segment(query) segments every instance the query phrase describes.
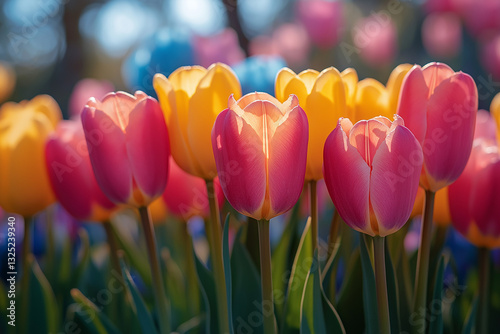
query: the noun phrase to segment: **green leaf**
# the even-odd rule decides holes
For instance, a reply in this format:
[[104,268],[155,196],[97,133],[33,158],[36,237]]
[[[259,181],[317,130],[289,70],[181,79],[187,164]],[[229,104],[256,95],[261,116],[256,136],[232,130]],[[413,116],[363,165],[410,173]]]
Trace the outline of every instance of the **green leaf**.
[[391,333],[400,333],[400,308],[398,288],[397,281],[395,275],[393,264],[391,260],[390,250],[385,246],[385,258],[386,276],[388,296]]
[[230,215],[228,214],[225,220],[223,236],[223,260],[224,272],[226,284],[226,290],[227,298],[228,312],[229,328],[230,334],[233,334],[234,332],[232,313],[232,292],[231,269],[231,262],[229,248],[228,229],[229,231],[229,219]]
[[282,333],[295,333],[299,332],[301,319],[300,314],[302,297],[304,290],[305,283],[310,267],[313,262],[312,243],[312,236],[310,230],[310,218],[309,218],[304,229],[297,251],[292,268],[290,279],[288,284],[287,295],[284,307],[284,313],[282,321]]
[[118,334],[120,333],[103,312],[91,301],[86,297],[77,289],[71,289],[71,295],[79,307],[75,312],[78,314],[82,321],[81,321],[86,327],[86,329],[92,333],[101,334]]
[[464,322],[462,333],[463,334],[473,334],[474,332],[475,327],[478,302],[477,297],[472,304],[468,313],[467,317]]
[[[59,324],[59,317],[58,310],[59,310],[54,293],[48,281],[39,266],[35,258],[33,256],[28,260],[31,271],[29,282],[29,311],[28,332],[30,333],[45,332],[57,332]],[[27,321],[28,319],[15,319],[18,321]]]
[[165,269],[164,279],[166,283],[166,293],[170,302],[171,322],[172,328],[175,328],[182,323],[188,320],[189,318],[188,304],[189,302],[186,297],[186,285],[185,287],[186,280],[180,268],[174,260],[168,249],[163,248],[161,252],[161,257],[166,270]]
[[443,333],[443,326],[442,305],[443,285],[444,275],[444,271],[445,265],[444,256],[441,256],[435,278],[434,282],[435,281],[433,293],[433,298],[431,302],[432,314],[429,325],[429,334],[439,334]]
[[328,334],[345,333],[343,326],[337,313],[324,294],[322,290],[321,280],[319,268],[319,263],[316,250],[314,254],[314,259],[309,272],[306,278],[303,295],[301,303],[301,326],[300,333],[305,334]]
[[73,271],[71,281],[73,282],[72,286],[76,286],[78,282],[82,276],[85,268],[88,264],[90,256],[90,246],[88,234],[83,228],[80,228],[78,232],[79,237],[81,242],[81,247],[78,256],[79,259],[76,267]]
[[216,305],[217,299],[215,289],[215,282],[211,272],[206,268],[193,251],[194,255],[197,274],[198,279],[200,286],[200,291],[202,295],[204,303],[206,327],[206,333],[219,333],[218,326],[217,303]]
[[365,320],[365,329],[368,334],[377,334],[379,329],[377,299],[375,277],[366,242],[367,235],[360,234],[360,250],[363,279],[363,300]]
[[139,322],[141,329],[143,333],[149,333],[153,334],[158,332],[157,331],[154,321],[143,300],[129,272],[122,257],[120,260],[120,265],[123,277],[126,283],[126,287],[132,298],[135,308],[136,316]]

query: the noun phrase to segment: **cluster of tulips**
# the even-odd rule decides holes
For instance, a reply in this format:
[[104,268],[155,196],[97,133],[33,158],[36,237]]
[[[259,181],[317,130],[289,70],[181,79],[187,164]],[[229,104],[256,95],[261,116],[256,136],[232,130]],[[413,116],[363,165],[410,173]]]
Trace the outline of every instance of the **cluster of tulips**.
[[[170,302],[167,297],[149,208],[159,198],[165,198],[170,209],[187,215],[210,215],[205,230],[210,248],[210,260],[215,294],[208,297],[217,317],[216,329],[221,333],[235,333],[235,326],[231,317],[231,292],[228,259],[228,220],[222,225],[219,210],[224,197],[237,212],[251,218],[248,224],[258,224],[262,305],[262,327],[265,334],[290,331],[289,325],[283,325],[282,299],[273,288],[270,239],[270,220],[287,212],[295,206],[305,187],[309,192],[310,212],[300,245],[311,248],[304,254],[312,254],[308,275],[298,292],[289,290],[287,295],[300,293],[298,305],[288,306],[296,309],[300,331],[306,333],[345,332],[340,314],[326,298],[321,283],[341,243],[335,232],[340,220],[365,236],[360,239],[366,305],[364,312],[367,332],[389,333],[398,331],[400,321],[391,306],[394,280],[387,262],[386,237],[399,231],[408,221],[413,209],[424,201],[421,230],[411,310],[414,315],[428,308],[428,285],[438,284],[439,280],[429,279],[429,269],[435,193],[445,192],[455,228],[481,250],[487,264],[488,250],[500,246],[500,164],[497,139],[500,135],[500,96],[494,100],[490,113],[478,110],[478,93],[473,78],[442,63],[431,63],[424,66],[403,64],[394,69],[386,86],[372,79],[359,80],[354,68],[340,72],[333,66],[322,71],[306,70],[298,74],[285,67],[276,76],[275,96],[257,92],[242,96],[238,78],[228,66],[217,62],[207,69],[197,66],[179,68],[168,77],[157,73],[153,81],[158,100],[139,91],[133,95],[123,92],[108,93],[103,99],[90,98],[79,115],[70,120],[62,120],[57,103],[48,96],[39,96],[30,101],[4,103],[0,110],[0,205],[5,211],[24,215],[28,233],[30,218],[57,200],[75,218],[109,225],[110,217],[122,207],[132,207],[138,210],[146,242],[155,301],[153,329],[165,334],[171,331]],[[329,238],[328,265],[319,260],[317,183],[323,179],[336,209]],[[209,212],[192,199],[190,206],[180,205],[179,194],[169,192],[170,183],[197,190],[208,203]],[[484,277],[478,309],[477,333],[486,332],[488,308],[488,282]],[[112,250],[117,270],[126,273],[122,259]],[[433,325],[425,321],[415,329],[420,334]],[[144,320],[142,330],[146,333],[151,324]],[[370,303],[375,305],[375,316],[369,314]],[[30,285],[22,280],[20,294]],[[24,257],[25,274],[29,269],[28,258]]]

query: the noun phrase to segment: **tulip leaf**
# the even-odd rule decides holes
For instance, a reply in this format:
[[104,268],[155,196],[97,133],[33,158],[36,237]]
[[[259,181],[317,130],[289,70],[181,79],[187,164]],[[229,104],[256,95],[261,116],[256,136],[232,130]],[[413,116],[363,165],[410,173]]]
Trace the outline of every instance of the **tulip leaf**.
[[85,325],[87,330],[92,333],[105,334],[120,334],[119,330],[114,326],[106,315],[95,304],[82,294],[80,290],[76,289],[71,289],[71,295],[72,297],[78,305],[76,312],[81,319],[81,323]]
[[291,217],[282,234],[280,241],[274,249],[272,255],[272,273],[273,291],[275,299],[276,315],[278,319],[281,319],[284,310],[283,310],[285,299],[287,286],[286,284],[288,280],[285,278],[290,271],[292,265],[293,257],[291,260],[290,255],[295,253],[293,247],[294,243],[297,238],[297,230],[299,222],[298,215],[299,205],[296,205],[293,210]]
[[385,247],[385,258],[386,276],[386,280],[388,296],[391,333],[400,333],[400,312],[398,287],[390,252],[389,247]]
[[215,282],[211,272],[205,267],[193,250],[193,254],[195,261],[196,269],[201,293],[203,298],[205,313],[205,327],[207,333],[218,333],[218,326],[217,303],[217,299],[215,289]]
[[379,329],[377,299],[375,277],[367,246],[367,240],[368,236],[360,233],[360,248],[363,282],[363,299],[366,333],[371,334],[377,334]]
[[228,235],[229,225],[229,220],[230,216],[228,213],[225,220],[223,236],[223,259],[224,271],[226,286],[228,312],[229,328],[230,334],[234,333],[233,321],[232,310],[232,292],[231,269],[231,263],[229,247],[229,239]]
[[442,306],[442,302],[444,274],[445,262],[444,257],[442,255],[438,265],[434,282],[433,298],[431,302],[432,314],[430,318],[429,329],[429,334],[437,334],[443,333],[443,325]]
[[80,228],[78,232],[81,244],[81,247],[78,255],[79,259],[78,263],[72,274],[72,278],[73,286],[76,286],[78,281],[82,276],[87,265],[89,261],[90,255],[90,246],[88,234],[84,228]]
[[477,297],[472,304],[469,311],[464,323],[463,329],[462,330],[462,334],[470,334],[474,333],[475,326],[476,322],[478,301]]
[[157,333],[157,330],[154,321],[137,288],[122,257],[120,260],[120,265],[123,277],[126,284],[126,287],[132,298],[135,308],[134,307],[135,314],[139,322],[141,329],[143,333]]
[[322,290],[321,278],[319,268],[318,253],[315,249],[314,259],[309,272],[306,278],[301,304],[301,326],[300,333],[323,334],[345,333],[343,326],[337,313],[324,294]]
[[236,333],[249,333],[260,334],[264,331],[262,325],[254,322],[252,316],[256,311],[261,313],[261,288],[260,275],[249,252],[242,242],[240,237],[243,229],[240,229],[234,241],[231,259],[231,263],[233,302],[233,319]]
[[161,252],[161,256],[165,269],[166,267],[164,278],[166,285],[166,293],[170,302],[171,306],[170,310],[171,314],[171,324],[172,328],[175,328],[189,318],[188,313],[188,305],[189,301],[186,297],[186,287],[185,285],[186,281],[182,272],[177,263],[173,260],[172,255],[166,248],[163,248]]
[[[28,260],[31,273],[29,280],[29,310],[28,333],[46,332],[48,333],[57,332],[59,324],[59,310],[54,293],[48,281],[34,257],[30,257]],[[27,319],[18,318],[16,322],[23,321],[27,321]]]
[[281,330],[282,333],[295,333],[299,332],[301,319],[300,314],[302,296],[304,291],[305,282],[310,268],[313,262],[312,243],[312,235],[310,231],[310,219],[309,217],[303,232],[292,267],[291,275],[288,284],[287,295],[284,307]]

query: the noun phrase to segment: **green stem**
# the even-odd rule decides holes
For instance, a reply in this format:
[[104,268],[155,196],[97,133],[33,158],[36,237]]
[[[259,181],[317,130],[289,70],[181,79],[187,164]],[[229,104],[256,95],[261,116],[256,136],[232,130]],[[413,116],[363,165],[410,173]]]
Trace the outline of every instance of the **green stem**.
[[208,227],[208,231],[206,231],[207,237],[211,239],[209,242],[211,250],[211,257],[215,281],[216,287],[219,327],[219,331],[224,334],[229,333],[229,326],[228,309],[226,285],[223,262],[222,251],[222,232],[218,205],[217,203],[213,180],[206,180],[207,192],[210,208],[211,221],[206,226]]
[[140,207],[139,210],[141,222],[144,232],[149,260],[151,269],[154,291],[155,303],[158,313],[159,328],[161,334],[170,334],[170,316],[165,293],[164,280],[163,280],[158,257],[158,251],[156,243],[155,234],[149,211],[147,207]]
[[[32,233],[31,229],[33,222],[33,217],[24,217],[24,231],[21,264],[22,262],[22,274],[20,290],[21,295],[20,314],[20,319],[29,319],[29,287],[30,283],[31,243],[32,239],[31,235]],[[19,333],[26,333],[26,322],[21,320],[20,325],[20,329]]]
[[56,277],[54,269],[55,263],[55,250],[54,227],[54,218],[55,220],[54,206],[50,206],[52,207],[47,208],[46,212],[47,226],[47,277],[51,279],[50,283]]
[[262,289],[262,306],[264,329],[264,334],[272,334],[276,333],[276,328],[274,312],[273,290],[272,283],[271,255],[270,246],[270,241],[269,220],[260,220],[258,223],[259,236],[260,254],[261,279]]
[[390,333],[390,325],[388,297],[386,276],[385,259],[385,237],[374,236],[373,240],[374,256],[375,275],[377,296],[377,301],[379,312],[379,319],[380,333]]
[[338,210],[335,210],[332,218],[329,235],[328,244],[328,254],[327,258],[329,258],[333,251],[336,247],[336,244],[339,231],[340,223],[341,218],[338,212]]
[[111,222],[107,221],[106,220],[103,224],[105,231],[109,248],[110,259],[112,267],[118,274],[121,278],[122,277],[121,268],[119,262],[118,255],[118,248],[116,239],[114,235],[113,230],[111,226]]
[[[420,312],[425,311],[426,307],[427,290],[429,266],[430,248],[431,247],[434,204],[435,192],[426,189],[425,194],[424,212],[421,229],[420,242],[417,259],[417,263],[414,295],[413,312]],[[426,325],[424,322],[424,331]],[[420,326],[418,330],[422,330]]]
[[199,302],[199,290],[196,288],[198,287],[196,270],[194,260],[194,255],[193,244],[191,236],[188,227],[187,222],[182,222],[182,228],[184,236],[185,258],[185,268],[186,278],[188,282],[188,288],[186,292],[186,298],[190,301],[188,307],[189,307],[190,315],[195,316],[199,310],[200,307]]
[[311,222],[312,244],[312,249],[313,253],[317,249],[318,245],[318,217],[317,194],[317,181],[312,179],[309,183],[310,210],[311,216]]
[[488,324],[489,294],[490,276],[489,249],[483,247],[479,249],[479,297],[477,326],[476,333],[481,334],[488,333]]

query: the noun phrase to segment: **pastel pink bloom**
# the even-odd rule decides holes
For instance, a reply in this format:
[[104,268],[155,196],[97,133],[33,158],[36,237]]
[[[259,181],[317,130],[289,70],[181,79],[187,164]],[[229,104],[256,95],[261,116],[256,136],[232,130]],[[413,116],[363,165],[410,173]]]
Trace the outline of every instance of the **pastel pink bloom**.
[[469,160],[461,176],[449,188],[450,213],[453,219],[453,226],[472,243],[478,247],[499,248],[500,244],[500,202],[500,154],[496,141],[480,138],[475,140]]
[[232,28],[227,28],[220,32],[211,36],[206,37],[198,36],[194,37],[194,45],[196,60],[197,64],[207,68],[214,63],[221,62],[230,65],[235,64],[241,61],[245,58],[245,55],[239,44],[238,38],[236,33]]
[[[196,216],[208,217],[210,213],[209,203],[207,193],[206,182],[201,178],[192,175],[186,172],[177,165],[172,156],[170,158],[168,181],[167,185],[163,194],[163,198],[167,206],[169,212],[179,217],[185,221],[189,220],[191,217]],[[224,196],[217,177],[214,182],[216,196],[220,208],[224,202]]]
[[146,206],[163,193],[167,181],[170,150],[167,128],[158,102],[153,98],[139,91],[133,96],[124,92],[111,93],[105,96],[102,102],[93,98],[89,100],[81,115],[83,127],[95,176],[101,188],[108,198],[117,203],[129,204],[133,206]]
[[390,17],[378,14],[374,14],[359,21],[353,29],[353,40],[355,45],[359,50],[360,57],[368,64],[372,66],[386,66],[393,62],[396,55],[397,47],[397,30],[395,25]]
[[476,124],[474,138],[475,139],[481,138],[489,140],[496,141],[497,136],[496,132],[497,132],[495,121],[489,112],[485,110],[478,110],[476,120]]
[[306,114],[299,105],[297,97],[293,94],[283,104],[267,93],[250,93],[236,101],[231,94],[228,103],[228,109],[221,112],[217,118],[212,131],[212,143],[218,174],[223,191],[230,204],[241,213],[259,220],[264,219],[268,220],[289,210],[297,202],[303,187],[306,165],[308,137],[308,123]]
[[114,86],[109,82],[104,80],[100,80],[88,78],[79,81],[74,87],[69,100],[69,112],[71,117],[79,117],[88,100],[92,97],[94,97],[98,99],[102,99],[107,93],[114,91]]
[[435,13],[429,15],[426,17],[422,26],[422,36],[424,47],[431,56],[440,57],[453,57],[461,50],[462,36],[460,17],[453,13]]
[[343,27],[343,1],[305,0],[299,0],[296,5],[298,19],[304,26],[310,38],[314,44],[321,48],[327,49],[333,47],[340,41]]
[[416,64],[408,73],[402,84],[397,114],[403,117],[406,125],[413,133],[422,146],[424,157],[424,163],[420,183],[424,189],[436,191],[454,182],[462,172],[469,157],[473,139],[478,105],[478,95],[476,85],[470,76],[461,72],[455,72],[445,64],[439,63],[430,63],[422,68]]
[[425,1],[423,6],[425,10],[429,13],[438,12],[452,12],[456,10],[456,4],[457,0],[429,0]]
[[493,78],[500,79],[500,33],[497,34],[489,38],[484,40],[481,45],[481,50],[480,57],[482,64],[487,71],[492,74]]
[[420,173],[422,166],[422,150],[414,135],[405,127],[402,118],[395,116],[394,123],[384,117],[380,116],[369,120],[362,120],[353,125],[349,119],[345,118],[339,119],[337,126],[327,138],[324,148],[324,174],[325,182],[333,202],[343,220],[355,230],[374,236],[378,235],[383,237],[398,231],[406,222],[410,216],[417,193]]
[[464,18],[465,24],[473,36],[480,36],[496,30],[500,28],[500,1],[496,0],[454,0],[454,4],[457,10],[461,15]]
[[77,121],[62,121],[57,125],[56,132],[49,137],[46,144],[45,151],[46,164],[51,185],[57,199],[68,213],[78,220],[103,221],[109,218],[115,206],[104,194],[101,190],[95,178],[90,160],[84,133],[81,123]]

